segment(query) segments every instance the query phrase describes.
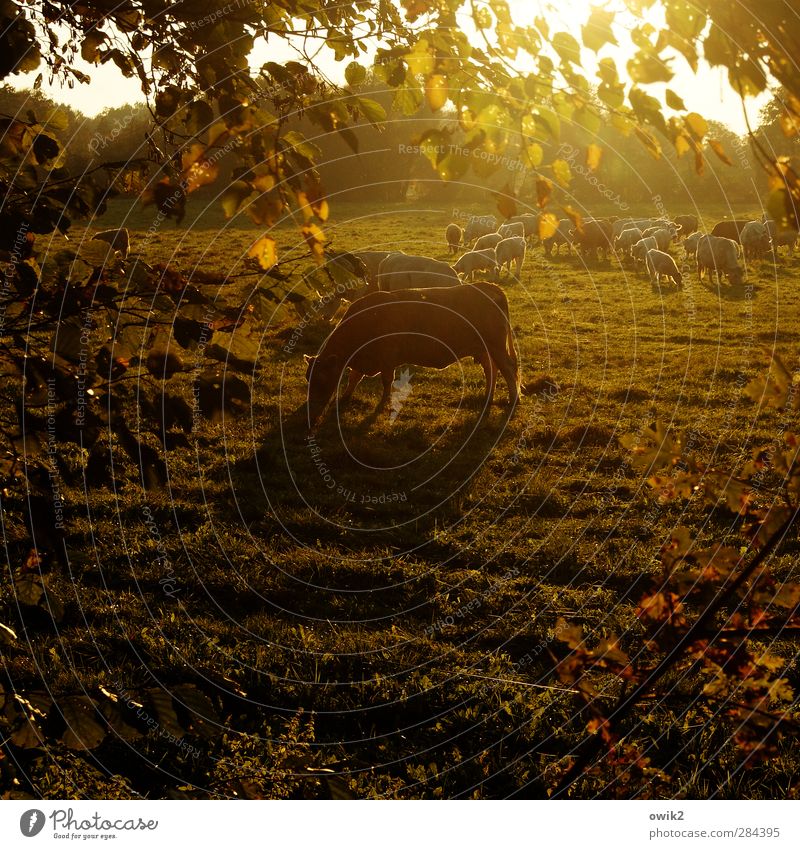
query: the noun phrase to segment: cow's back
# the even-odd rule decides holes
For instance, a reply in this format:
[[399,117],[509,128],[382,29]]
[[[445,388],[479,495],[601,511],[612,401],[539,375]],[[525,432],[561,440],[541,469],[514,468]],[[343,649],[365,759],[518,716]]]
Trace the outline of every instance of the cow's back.
[[449,288],[410,289],[370,293],[352,303],[324,346],[325,354],[337,354],[344,363],[365,374],[373,374],[406,363],[442,368],[465,356],[481,357],[487,349],[487,343],[504,344],[508,329],[508,308],[505,293],[493,283],[478,283]]

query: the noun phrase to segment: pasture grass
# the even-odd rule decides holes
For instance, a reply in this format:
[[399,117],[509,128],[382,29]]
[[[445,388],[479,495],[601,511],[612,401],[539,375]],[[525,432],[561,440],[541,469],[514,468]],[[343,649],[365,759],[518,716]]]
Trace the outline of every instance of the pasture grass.
[[[75,753],[57,746],[26,764],[33,785],[43,796],[306,796],[329,792],[316,770],[326,767],[340,775],[349,794],[372,797],[545,797],[551,769],[579,741],[585,721],[554,678],[555,626],[560,616],[596,635],[621,634],[624,647],[640,646],[634,609],[659,567],[659,547],[676,524],[688,525],[703,539],[738,539],[735,516],[693,503],[660,504],[617,440],[660,419],[684,434],[695,454],[722,467],[733,467],[792,422],[743,398],[742,387],[764,366],[764,346],[793,364],[800,350],[800,268],[796,259],[752,264],[741,291],[699,283],[693,270],[682,288],[654,288],[631,268],[564,255],[545,262],[539,247],[530,250],[520,281],[504,280],[527,396],[509,419],[502,380],[491,413],[479,420],[483,383],[481,367],[466,361],[440,372],[411,368],[410,393],[395,419],[373,410],[381,391],[378,379],[363,381],[350,408],[331,411],[311,444],[301,426],[305,387],[302,353],[315,353],[328,328],[319,320],[305,328],[291,354],[282,349],[302,316],[285,309],[266,327],[252,382],[252,409],[200,427],[185,446],[167,452],[168,486],[143,492],[138,468],[115,450],[113,479],[84,493],[79,458],[73,458],[66,540],[69,566],[53,566],[53,586],[68,602],[60,628],[30,630],[30,652],[8,662],[15,683],[63,694],[96,687],[138,689],[195,682],[215,702],[221,725],[197,741],[198,758],[152,734],[132,743],[111,739],[92,753]],[[771,798],[785,795],[800,765],[790,746],[775,760],[743,771],[713,711],[693,704],[700,682],[684,678],[665,701],[646,705],[628,727],[672,780],[653,791],[660,796]],[[148,238],[146,213],[124,217],[149,262],[231,273],[219,295],[244,303],[258,278],[243,276],[243,256],[258,232],[251,224],[222,222],[189,206],[188,229],[164,226]],[[403,207],[335,206],[327,232],[341,250],[397,248],[447,259],[444,232],[450,210],[420,203]],[[165,562],[141,516],[145,503],[154,517],[179,593],[169,598],[162,590]],[[790,541],[776,563],[779,578],[792,574],[798,545]],[[614,795],[607,776],[582,783],[581,796]],[[282,255],[300,246],[289,223],[276,231]],[[771,647],[791,662],[788,676],[797,684],[796,643]],[[12,556],[21,556],[26,533],[12,522],[8,531]],[[191,403],[190,376],[180,374],[172,382]],[[3,612],[18,617],[4,589]]]

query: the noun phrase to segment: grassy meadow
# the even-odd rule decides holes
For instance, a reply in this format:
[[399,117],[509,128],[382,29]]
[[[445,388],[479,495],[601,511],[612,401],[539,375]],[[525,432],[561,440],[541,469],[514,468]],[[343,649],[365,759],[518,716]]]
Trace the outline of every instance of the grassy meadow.
[[[701,539],[740,540],[734,514],[690,502],[661,504],[618,441],[660,420],[681,433],[693,453],[726,469],[795,424],[743,397],[743,386],[764,368],[764,348],[777,351],[791,365],[800,353],[800,258],[750,264],[742,289],[717,288],[688,270],[683,288],[653,288],[644,276],[615,261],[588,264],[563,252],[548,262],[538,246],[529,251],[520,280],[504,279],[527,395],[510,419],[502,379],[490,414],[479,421],[484,372],[467,359],[441,372],[411,367],[406,394],[395,415],[374,412],[380,379],[364,380],[348,409],[330,412],[311,443],[303,431],[304,353],[315,353],[330,328],[305,305],[282,307],[263,325],[259,356],[253,373],[237,375],[252,387],[252,405],[201,425],[166,452],[167,485],[143,489],[141,468],[114,450],[107,485],[85,486],[78,448],[64,448],[67,559],[52,562],[52,587],[66,602],[59,627],[28,627],[7,586],[1,594],[2,617],[26,634],[27,650],[8,657],[8,672],[15,683],[56,695],[99,691],[138,694],[192,685],[203,694],[206,719],[187,737],[161,719],[135,736],[114,735],[89,752],[53,745],[20,753],[30,792],[52,797],[236,797],[545,798],[550,773],[581,737],[586,722],[553,674],[554,657],[564,654],[554,629],[560,616],[597,636],[620,633],[624,647],[640,634],[633,610],[659,568],[659,548],[675,525],[688,525]],[[800,770],[796,750],[744,771],[712,712],[692,704],[700,681],[676,679],[670,700],[642,705],[633,731],[671,780],[655,792],[663,797],[782,798]],[[133,250],[191,276],[197,269],[230,275],[222,286],[200,285],[203,291],[244,307],[261,278],[245,272],[243,258],[259,230],[191,206],[182,227],[166,224],[148,237],[151,210],[109,216],[131,228]],[[334,205],[326,232],[338,249],[401,249],[447,259],[444,233],[452,209],[422,201],[403,206]],[[276,233],[281,258],[301,250],[296,226],[285,224]],[[5,528],[11,559],[24,556],[25,527],[12,521]],[[605,777],[582,781],[579,796],[616,795]],[[792,574],[798,546],[785,546],[774,571],[780,578]],[[191,403],[191,372],[169,381]],[[787,641],[771,646],[783,658],[794,658],[798,645]],[[157,381],[143,375],[141,391],[158,391]]]

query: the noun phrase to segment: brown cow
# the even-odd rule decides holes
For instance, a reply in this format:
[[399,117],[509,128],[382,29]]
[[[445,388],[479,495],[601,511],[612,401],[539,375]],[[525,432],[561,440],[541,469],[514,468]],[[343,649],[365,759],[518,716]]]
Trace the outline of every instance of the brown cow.
[[674,218],[674,223],[678,228],[678,236],[680,239],[684,239],[698,230],[699,223],[697,215],[679,215]]
[[719,237],[731,239],[737,242],[741,242],[741,232],[750,221],[751,220],[727,220],[716,223],[710,235]]
[[308,389],[307,405],[309,430],[315,426],[338,387],[343,371],[350,368],[349,381],[340,401],[347,402],[363,377],[380,374],[383,382],[383,393],[379,407],[390,400],[395,368],[403,364],[442,369],[462,358],[471,356],[483,366],[486,380],[485,411],[493,398],[497,371],[501,373],[508,387],[511,405],[516,404],[520,393],[519,365],[513,343],[506,296],[497,285],[485,281],[448,288],[409,289],[367,294],[352,303],[337,326],[323,344],[316,357],[306,356]]

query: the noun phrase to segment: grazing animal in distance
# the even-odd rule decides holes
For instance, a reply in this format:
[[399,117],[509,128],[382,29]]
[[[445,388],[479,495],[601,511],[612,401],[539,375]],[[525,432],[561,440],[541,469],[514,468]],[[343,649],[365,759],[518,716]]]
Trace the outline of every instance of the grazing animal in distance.
[[572,219],[566,218],[559,221],[556,231],[550,236],[542,240],[545,256],[551,258],[553,247],[557,248],[555,253],[560,254],[560,246],[567,245],[570,249],[573,245],[573,240],[571,234],[571,229],[573,225]]
[[511,222],[500,225],[498,229],[498,234],[504,239],[514,236],[518,236],[524,239],[525,235],[525,229],[522,222]]
[[511,273],[511,264],[516,263],[516,270],[514,276],[519,279],[526,252],[526,242],[523,236],[512,236],[512,237],[504,239],[498,244],[495,250],[497,264],[501,270],[506,266]]
[[740,235],[745,226],[751,221],[749,220],[725,220],[717,223],[711,231],[712,236],[732,239],[737,242],[740,242]]
[[631,254],[636,261],[642,262],[646,262],[646,255],[649,250],[658,250],[658,245],[656,239],[651,236],[640,240],[640,241],[634,244],[631,250]]
[[743,279],[743,270],[738,263],[739,247],[737,242],[731,239],[712,235],[704,236],[699,240],[696,254],[697,260],[698,277],[702,281],[705,271],[709,272],[712,279],[716,271],[718,284],[725,273],[731,285],[739,285]]
[[498,225],[496,218],[492,216],[479,217],[475,216],[468,222],[464,231],[464,245],[469,245],[481,236],[497,231]]
[[773,247],[776,253],[779,247],[788,247],[788,255],[792,258],[798,239],[798,232],[794,230],[782,230],[773,239]]
[[697,231],[699,226],[699,218],[695,215],[679,215],[675,217],[674,222],[678,230],[678,238],[684,239]]
[[463,239],[463,230],[458,224],[450,223],[446,229],[446,239],[448,246],[449,253],[457,254]]
[[118,228],[101,231],[92,236],[92,240],[98,240],[103,241],[111,245],[114,249],[120,253],[123,259],[127,259],[130,249],[130,238],[127,228]]
[[538,238],[538,232],[539,216],[532,213],[523,213],[507,220],[507,224],[519,222],[523,223],[524,238],[529,242]]
[[472,249],[474,251],[478,251],[491,248],[494,249],[503,237],[498,233],[491,233],[480,237],[475,243]]
[[646,258],[646,266],[651,283],[659,285],[663,276],[671,280],[678,286],[682,286],[682,275],[677,266],[672,256],[666,252],[651,249],[647,251]]
[[740,240],[744,253],[745,259],[761,259],[771,250],[772,246],[769,232],[765,224],[761,222],[751,221],[741,231],[740,236]]
[[614,241],[614,248],[616,252],[620,252],[630,254],[634,244],[635,244],[643,238],[642,231],[634,227],[629,227],[621,232]]
[[385,291],[391,291],[399,289],[445,287],[459,285],[460,281],[455,269],[447,263],[430,257],[401,254],[394,254],[385,258],[380,264],[378,274],[378,289]]
[[580,249],[585,258],[591,256],[595,259],[599,259],[601,251],[605,258],[613,248],[613,224],[609,221],[601,219],[593,219],[591,220],[584,220],[580,232],[577,228],[570,233],[574,242]]
[[380,263],[390,255],[401,255],[402,251],[387,251],[367,250],[355,252],[355,255],[365,264],[367,271],[366,279],[368,284],[373,287],[377,286]]
[[474,279],[475,275],[480,271],[487,271],[496,277],[498,272],[498,266],[495,248],[487,248],[480,250],[473,250],[462,255],[453,266],[455,272],[466,281]]
[[691,233],[684,241],[683,246],[687,257],[688,256],[696,254],[697,246],[699,242],[700,238],[702,238],[703,234],[699,232]]
[[513,341],[507,298],[501,288],[492,283],[481,282],[452,288],[420,289],[370,293],[352,302],[339,323],[324,342],[316,356],[305,356],[308,386],[307,409],[309,431],[315,427],[338,387],[344,370],[349,369],[348,384],[341,398],[346,403],[363,377],[381,374],[383,389],[380,406],[389,403],[395,368],[405,364],[442,369],[465,357],[471,357],[483,367],[486,381],[484,413],[493,399],[498,370],[507,384],[510,404],[515,406],[521,393],[519,365]]

